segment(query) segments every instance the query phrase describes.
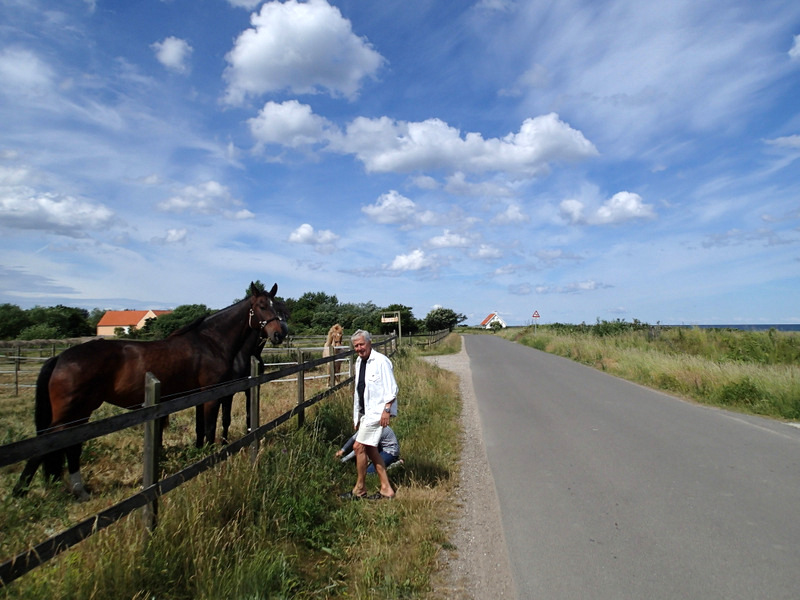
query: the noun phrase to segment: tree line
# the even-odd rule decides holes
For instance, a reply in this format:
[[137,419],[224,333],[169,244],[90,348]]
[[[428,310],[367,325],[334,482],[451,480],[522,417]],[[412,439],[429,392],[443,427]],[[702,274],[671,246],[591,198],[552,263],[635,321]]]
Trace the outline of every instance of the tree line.
[[[451,330],[468,317],[447,308],[434,308],[422,319],[415,318],[410,307],[400,304],[380,307],[371,302],[357,303],[340,303],[336,296],[321,292],[307,292],[298,298],[277,298],[285,304],[291,315],[288,323],[290,335],[324,335],[332,325],[339,323],[347,332],[363,329],[375,333],[387,333],[397,330],[397,323],[381,323],[382,313],[399,313],[403,335],[429,331]],[[0,340],[64,339],[96,335],[98,322],[106,312],[96,307],[90,311],[61,305],[23,309],[15,304],[0,304]],[[142,329],[125,332],[120,327],[116,332],[118,337],[147,340],[162,339],[174,331],[216,311],[203,304],[178,305],[172,312],[148,320]],[[264,285],[258,280],[257,287],[264,290]]]

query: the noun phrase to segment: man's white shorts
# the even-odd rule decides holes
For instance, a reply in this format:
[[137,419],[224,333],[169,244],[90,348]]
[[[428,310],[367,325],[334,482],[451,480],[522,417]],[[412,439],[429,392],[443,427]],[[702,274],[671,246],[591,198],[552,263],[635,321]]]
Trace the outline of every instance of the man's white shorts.
[[367,423],[363,418],[360,423],[356,441],[364,445],[369,446],[378,447],[382,432],[382,427],[379,422]]

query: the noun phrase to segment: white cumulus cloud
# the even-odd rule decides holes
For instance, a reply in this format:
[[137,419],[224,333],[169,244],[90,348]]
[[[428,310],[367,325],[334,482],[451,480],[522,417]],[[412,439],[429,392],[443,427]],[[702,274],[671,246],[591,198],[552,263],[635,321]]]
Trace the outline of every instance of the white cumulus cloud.
[[431,267],[433,263],[432,259],[426,256],[423,250],[416,249],[408,254],[396,256],[389,267],[390,270],[397,271],[416,271]]
[[355,154],[369,172],[409,172],[417,170],[443,169],[473,173],[494,171],[521,174],[529,176],[545,174],[549,169],[549,162],[559,160],[578,160],[598,155],[597,149],[581,133],[560,120],[555,113],[526,119],[518,131],[499,138],[484,139],[480,133],[470,132],[465,134],[439,119],[430,119],[420,122],[395,121],[385,116],[377,119],[361,117],[355,119],[348,125],[344,134],[331,142],[331,150]]
[[157,60],[167,69],[180,73],[185,73],[189,71],[187,63],[193,49],[185,40],[170,36],[161,41],[153,43],[151,47],[155,52]]
[[519,205],[513,203],[508,205],[505,211],[495,216],[492,220],[493,223],[503,225],[528,222],[531,218],[524,213]]
[[326,132],[332,125],[325,119],[313,113],[310,106],[299,103],[295,99],[281,103],[267,102],[256,117],[248,120],[252,135],[261,144],[278,144],[294,148],[317,143],[323,140]]
[[86,237],[86,231],[103,229],[111,224],[114,214],[110,209],[103,205],[82,200],[69,196],[52,193],[39,193],[27,187],[0,188],[0,227],[11,229],[40,230],[75,238]]
[[354,34],[350,21],[344,18],[339,9],[322,0],[303,2],[289,0],[285,2],[266,2],[259,12],[251,14],[251,27],[240,34],[226,58],[228,65],[223,75],[228,85],[224,98],[227,103],[235,105],[243,103],[246,98],[286,90],[296,94],[312,94],[324,91],[334,96],[356,97],[364,77],[373,77],[385,61],[366,40]]
[[431,211],[422,209],[413,201],[394,190],[381,195],[375,204],[363,206],[361,210],[373,221],[380,224],[396,224],[408,228],[420,225],[433,225],[436,221],[436,215]]
[[476,251],[471,255],[475,258],[486,260],[491,260],[498,259],[502,257],[502,253],[500,250],[489,244],[480,244]]
[[319,246],[327,246],[333,244],[339,239],[338,235],[329,230],[315,230],[311,224],[304,223],[291,233],[288,239],[289,242]]
[[183,243],[186,241],[188,233],[187,229],[183,228],[169,228],[162,236],[153,238],[151,242],[161,245],[165,245]]
[[27,95],[37,95],[47,92],[51,89],[54,77],[54,70],[35,54],[25,49],[7,48],[0,52],[0,80],[2,84],[0,91],[20,93]]
[[178,193],[157,205],[157,209],[167,212],[183,213],[183,212],[208,215],[221,215],[229,219],[238,220],[250,219],[254,217],[253,213],[242,207],[242,202],[232,197],[227,187],[215,181],[208,181],[195,186],[185,186]]
[[470,240],[466,237],[460,234],[454,233],[447,229],[446,228],[442,234],[443,235],[435,236],[428,241],[430,245],[435,248],[462,248],[470,246]]
[[477,182],[471,182],[467,181],[465,173],[459,171],[448,177],[444,190],[451,194],[466,196],[501,197],[508,197],[513,195],[513,190],[506,184],[489,181]]
[[[376,118],[356,117],[341,130],[327,119],[314,113],[309,105],[290,100],[282,103],[267,102],[257,117],[249,120],[251,132],[258,143],[274,143],[290,147],[319,144],[327,151],[353,155],[363,163],[368,172],[389,172],[402,173],[430,170],[451,170],[446,187],[449,192],[464,195],[507,196],[513,192],[505,183],[467,181],[467,174],[484,173],[503,173],[527,177],[547,174],[553,161],[575,161],[598,155],[597,149],[582,134],[565,123],[554,113],[524,120],[518,131],[499,138],[485,138],[478,132],[464,133],[439,119],[429,119],[419,122],[396,121],[386,116]],[[414,180],[427,189],[438,186],[434,180],[420,178]]]
[[561,202],[560,209],[563,216],[572,224],[605,225],[613,224],[640,219],[654,219],[656,215],[652,205],[644,203],[642,198],[638,194],[625,191],[617,193],[596,209],[591,209],[582,201],[575,199],[568,199]]

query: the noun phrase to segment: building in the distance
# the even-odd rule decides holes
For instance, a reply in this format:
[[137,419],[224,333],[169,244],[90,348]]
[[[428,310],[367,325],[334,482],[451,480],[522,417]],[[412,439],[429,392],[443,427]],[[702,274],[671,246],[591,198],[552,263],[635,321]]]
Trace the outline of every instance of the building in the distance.
[[500,324],[502,328],[506,328],[508,326],[503,319],[499,316],[497,312],[492,312],[480,323],[480,327],[487,329],[492,329],[492,323],[496,322]]
[[121,311],[107,311],[100,320],[97,325],[97,336],[114,336],[116,329],[121,328],[127,334],[132,329],[141,329],[145,324],[147,320],[172,312],[168,310],[125,310]]

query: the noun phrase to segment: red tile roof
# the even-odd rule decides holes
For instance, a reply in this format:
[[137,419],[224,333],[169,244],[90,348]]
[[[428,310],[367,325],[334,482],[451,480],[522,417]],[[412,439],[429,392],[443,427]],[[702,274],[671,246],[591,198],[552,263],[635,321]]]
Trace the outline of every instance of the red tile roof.
[[[98,323],[97,327],[116,327],[135,326],[151,311],[147,310],[125,310],[123,311],[107,311],[103,316]],[[156,317],[165,314],[172,312],[168,310],[153,310],[152,312]]]
[[497,316],[497,312],[493,312],[488,315],[480,324],[480,326],[484,326],[488,324],[490,320],[496,316]]

